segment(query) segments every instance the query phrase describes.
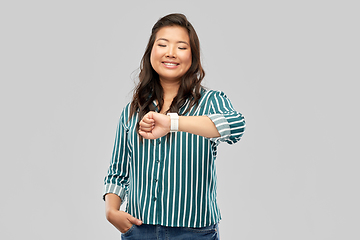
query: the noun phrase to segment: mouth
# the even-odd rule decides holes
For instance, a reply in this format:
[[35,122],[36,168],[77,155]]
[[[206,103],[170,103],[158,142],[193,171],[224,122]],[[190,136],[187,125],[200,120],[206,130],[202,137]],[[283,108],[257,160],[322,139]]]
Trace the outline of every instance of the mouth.
[[172,62],[162,62],[162,64],[166,67],[173,68],[178,66],[179,64],[180,63]]

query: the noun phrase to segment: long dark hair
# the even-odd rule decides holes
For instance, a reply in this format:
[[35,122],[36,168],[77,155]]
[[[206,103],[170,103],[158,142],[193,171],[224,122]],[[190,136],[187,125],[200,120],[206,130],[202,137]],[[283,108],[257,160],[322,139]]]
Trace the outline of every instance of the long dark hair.
[[179,109],[184,105],[187,100],[190,100],[188,107],[185,111],[186,114],[194,105],[198,104],[202,87],[201,82],[205,75],[205,73],[201,65],[200,58],[200,45],[198,37],[195,30],[184,14],[170,14],[158,20],[153,27],[146,49],[141,61],[139,77],[139,82],[134,91],[134,93],[130,108],[130,113],[129,120],[137,112],[139,113],[138,118],[137,131],[139,128],[139,122],[147,112],[155,110],[152,102],[157,99],[158,105],[158,109],[161,110],[164,104],[163,97],[163,89],[160,82],[158,73],[154,70],[150,62],[150,56],[156,37],[157,32],[163,27],[170,26],[179,26],[185,28],[189,35],[192,58],[192,63],[188,71],[184,75],[181,80],[181,83],[176,97],[174,98],[170,107],[166,112],[174,112],[179,113]]

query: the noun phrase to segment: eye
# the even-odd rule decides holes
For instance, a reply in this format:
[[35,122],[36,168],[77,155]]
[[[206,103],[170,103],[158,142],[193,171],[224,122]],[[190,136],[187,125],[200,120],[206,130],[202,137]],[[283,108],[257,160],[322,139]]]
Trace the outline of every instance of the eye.
[[179,47],[180,50],[186,50],[188,48],[184,47]]
[[160,47],[166,47],[166,45],[160,44],[157,45]]

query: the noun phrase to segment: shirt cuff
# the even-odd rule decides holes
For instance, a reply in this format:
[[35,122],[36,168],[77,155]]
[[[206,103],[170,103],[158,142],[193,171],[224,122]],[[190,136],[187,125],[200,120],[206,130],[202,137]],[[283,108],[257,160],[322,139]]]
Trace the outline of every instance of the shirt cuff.
[[230,133],[231,135],[230,126],[224,115],[220,114],[209,114],[211,115],[207,115],[212,121],[215,125],[220,135],[220,137],[216,138],[212,138],[210,139],[216,142],[217,142],[221,140],[224,140],[230,137]]
[[106,184],[104,188],[104,189],[103,199],[105,200],[105,195],[109,193],[113,193],[117,195],[121,198],[121,205],[125,200],[125,198],[127,194],[127,190],[125,188],[115,184]]

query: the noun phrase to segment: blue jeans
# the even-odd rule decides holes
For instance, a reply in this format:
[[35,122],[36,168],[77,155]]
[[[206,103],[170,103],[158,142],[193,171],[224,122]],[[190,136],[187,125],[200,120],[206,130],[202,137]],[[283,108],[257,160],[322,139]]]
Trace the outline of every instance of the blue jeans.
[[125,233],[120,235],[122,240],[220,240],[219,236],[218,223],[208,227],[198,228],[176,227],[169,227],[158,225],[148,225],[144,224],[139,226],[134,225]]

